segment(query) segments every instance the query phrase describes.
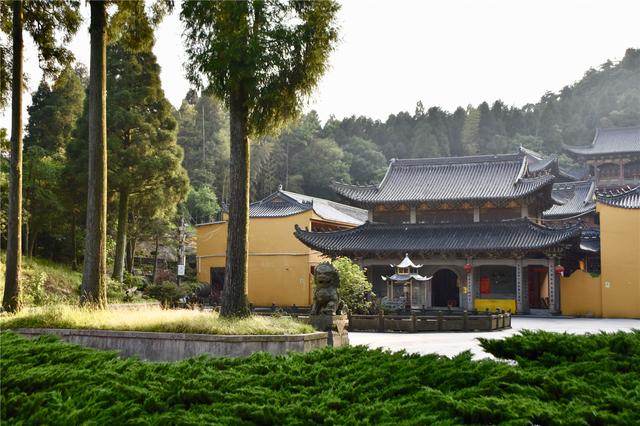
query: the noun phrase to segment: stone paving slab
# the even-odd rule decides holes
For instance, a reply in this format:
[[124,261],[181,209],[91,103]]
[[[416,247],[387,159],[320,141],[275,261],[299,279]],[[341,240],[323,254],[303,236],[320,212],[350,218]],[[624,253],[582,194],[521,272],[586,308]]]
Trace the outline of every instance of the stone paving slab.
[[394,351],[405,350],[409,353],[427,354],[432,353],[448,356],[454,356],[469,349],[476,359],[492,357],[481,349],[476,338],[481,337],[494,338],[498,339],[513,335],[524,329],[581,334],[603,331],[611,332],[620,330],[627,331],[634,329],[640,330],[640,320],[628,319],[557,318],[543,318],[521,317],[512,317],[512,329],[489,332],[465,333],[461,332],[439,333],[383,333],[361,332],[349,332],[350,345],[366,345],[372,348],[382,348]]

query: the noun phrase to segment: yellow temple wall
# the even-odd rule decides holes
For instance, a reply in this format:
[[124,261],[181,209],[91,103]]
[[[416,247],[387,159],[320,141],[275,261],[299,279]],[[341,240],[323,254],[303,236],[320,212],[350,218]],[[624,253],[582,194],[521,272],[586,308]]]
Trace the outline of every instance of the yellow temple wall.
[[516,299],[480,299],[476,298],[474,301],[474,308],[480,312],[488,310],[491,311],[495,311],[498,309],[506,311],[511,311],[512,314],[516,312]]
[[614,207],[598,203],[597,207],[600,217],[601,265],[602,297],[602,316],[609,317],[640,318],[640,209],[629,209]]
[[[291,216],[271,218],[251,218],[249,226],[248,297],[249,302],[256,306],[287,305],[307,306],[311,304],[311,283],[310,266],[317,264],[320,259],[294,237],[293,232],[296,224],[303,228],[310,226],[311,211]],[[226,257],[227,222],[222,222],[197,226],[197,246],[198,266],[197,279],[201,282],[210,282],[210,267],[225,267]]]
[[588,272],[577,270],[569,276],[561,277],[560,286],[560,293],[561,311],[563,315],[580,316],[587,316],[602,317],[602,293],[600,276],[593,276]]

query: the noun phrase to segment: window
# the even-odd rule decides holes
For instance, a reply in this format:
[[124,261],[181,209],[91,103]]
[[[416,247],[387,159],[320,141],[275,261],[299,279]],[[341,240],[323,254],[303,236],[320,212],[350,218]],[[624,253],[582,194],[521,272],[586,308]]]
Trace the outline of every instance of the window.
[[598,168],[599,175],[599,178],[609,179],[612,178],[619,178],[620,174],[620,165],[612,163],[601,164]]
[[624,179],[640,180],[640,161],[635,161],[633,162],[627,163],[624,167]]
[[480,208],[480,222],[499,222],[499,221],[516,219],[521,217],[521,210],[518,206],[517,208]]
[[419,223],[431,224],[448,223],[473,223],[473,209],[447,209],[445,210],[418,210],[416,213],[416,221]]

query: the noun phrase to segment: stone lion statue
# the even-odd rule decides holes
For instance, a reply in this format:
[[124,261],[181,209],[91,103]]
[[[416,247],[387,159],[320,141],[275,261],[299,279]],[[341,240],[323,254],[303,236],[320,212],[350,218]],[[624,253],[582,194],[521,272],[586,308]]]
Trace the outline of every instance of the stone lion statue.
[[342,315],[345,308],[343,303],[340,299],[338,290],[340,285],[340,279],[337,270],[329,263],[322,263],[315,268],[314,277],[315,284],[314,297],[314,302],[311,311],[311,315]]

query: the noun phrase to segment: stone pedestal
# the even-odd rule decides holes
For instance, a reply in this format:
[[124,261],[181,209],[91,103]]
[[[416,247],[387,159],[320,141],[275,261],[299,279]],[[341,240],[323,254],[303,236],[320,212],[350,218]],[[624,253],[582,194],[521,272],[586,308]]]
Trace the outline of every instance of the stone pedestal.
[[327,332],[327,345],[333,347],[345,346],[349,344],[348,335],[348,319],[347,315],[336,315],[321,314],[317,315],[310,315],[309,320],[310,324],[317,330]]

